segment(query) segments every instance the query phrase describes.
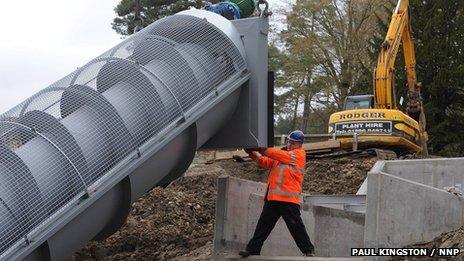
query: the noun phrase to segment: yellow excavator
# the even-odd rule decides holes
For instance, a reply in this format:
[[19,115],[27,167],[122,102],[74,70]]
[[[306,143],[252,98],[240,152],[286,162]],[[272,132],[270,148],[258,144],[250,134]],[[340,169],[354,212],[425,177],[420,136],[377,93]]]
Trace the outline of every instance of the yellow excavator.
[[[401,154],[412,153],[420,153],[427,157],[427,144],[428,136],[426,130],[426,122],[421,94],[421,84],[417,82],[415,67],[416,62],[415,57],[414,43],[411,33],[408,10],[409,0],[400,0],[394,11],[385,40],[382,45],[374,73],[374,95],[349,96],[345,100],[344,110],[331,115],[329,122],[329,133],[339,142],[342,149],[351,149],[354,141],[360,149],[374,148],[389,149]],[[395,60],[401,43],[402,43],[406,68],[408,92],[406,113],[399,110],[396,103],[394,84]]]

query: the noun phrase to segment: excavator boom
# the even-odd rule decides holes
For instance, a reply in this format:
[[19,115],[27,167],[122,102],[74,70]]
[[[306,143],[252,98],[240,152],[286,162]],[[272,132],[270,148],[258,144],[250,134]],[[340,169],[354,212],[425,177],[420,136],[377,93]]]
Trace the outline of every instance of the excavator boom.
[[[336,113],[331,116],[329,124],[329,133],[342,136],[352,133],[358,135],[361,142],[367,148],[387,147],[393,150],[412,153],[421,152],[427,154],[427,136],[425,125],[425,115],[421,95],[421,85],[417,81],[415,66],[416,65],[414,43],[411,33],[411,27],[409,21],[409,0],[399,0],[393,14],[385,40],[381,46],[377,64],[374,73],[374,104],[367,102],[370,98],[366,96],[365,101],[354,103],[352,96],[346,99],[345,111]],[[395,62],[401,43],[403,47],[407,78],[408,94],[407,115],[399,110],[396,103],[395,86],[394,78],[395,74]],[[341,147],[351,147],[352,139],[340,136]],[[378,115],[375,119],[365,115]]]
[[410,30],[408,9],[409,1],[407,0],[400,0],[397,5],[393,14],[391,22],[386,36],[379,53],[377,65],[375,72],[374,92],[375,96],[376,108],[385,109],[397,109],[394,85],[395,62],[401,43],[403,43],[403,49],[408,81],[408,88],[414,88],[417,84],[415,68],[415,57],[414,42],[412,38]]

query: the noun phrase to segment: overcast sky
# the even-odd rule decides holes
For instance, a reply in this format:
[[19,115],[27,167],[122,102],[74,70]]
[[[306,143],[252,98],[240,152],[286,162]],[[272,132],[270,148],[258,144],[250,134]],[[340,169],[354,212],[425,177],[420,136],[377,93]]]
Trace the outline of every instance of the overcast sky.
[[[41,89],[58,80],[121,41],[121,37],[111,29],[111,22],[115,15],[113,11],[119,0],[82,0],[74,1],[52,0],[37,0],[22,1],[0,0],[3,12],[0,16],[0,23],[3,27],[1,31],[0,46],[0,113],[4,112]],[[271,8],[276,7],[279,0],[270,0]]]

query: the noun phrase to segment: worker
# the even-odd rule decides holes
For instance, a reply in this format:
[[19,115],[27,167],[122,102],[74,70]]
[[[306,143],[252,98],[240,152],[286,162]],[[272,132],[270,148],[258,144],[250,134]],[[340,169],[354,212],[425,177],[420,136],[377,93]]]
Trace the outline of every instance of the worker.
[[302,146],[304,140],[304,136],[303,132],[297,130],[290,133],[287,137],[287,146],[282,149],[273,148],[254,150],[245,150],[253,160],[255,160],[260,167],[270,169],[267,184],[267,190],[264,199],[264,206],[256,227],[253,237],[246,246],[246,250],[238,252],[240,256],[247,257],[250,255],[260,255],[261,249],[264,242],[271,232],[279,218],[283,218],[290,232],[298,247],[305,256],[314,256],[314,247],[311,242],[301,218],[300,208],[302,185],[304,177],[306,156]]

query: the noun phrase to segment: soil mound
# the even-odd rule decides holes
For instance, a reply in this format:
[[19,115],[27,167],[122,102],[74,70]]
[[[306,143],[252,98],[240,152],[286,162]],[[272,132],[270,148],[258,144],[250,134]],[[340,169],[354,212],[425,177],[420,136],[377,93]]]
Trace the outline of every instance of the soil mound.
[[[125,225],[116,233],[102,242],[91,242],[72,257],[71,260],[207,260],[212,259],[215,206],[217,190],[216,179],[222,174],[265,183],[267,171],[259,169],[254,162],[236,162],[232,160],[219,161],[211,164],[206,164],[210,157],[209,153],[201,152],[185,175],[171,184],[166,188],[155,188],[133,204],[131,212]],[[375,162],[376,158],[368,156],[361,158],[349,158],[314,160],[308,161],[306,175],[303,187],[304,193],[315,194],[355,194],[360,185]]]

